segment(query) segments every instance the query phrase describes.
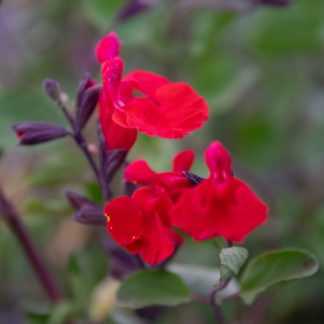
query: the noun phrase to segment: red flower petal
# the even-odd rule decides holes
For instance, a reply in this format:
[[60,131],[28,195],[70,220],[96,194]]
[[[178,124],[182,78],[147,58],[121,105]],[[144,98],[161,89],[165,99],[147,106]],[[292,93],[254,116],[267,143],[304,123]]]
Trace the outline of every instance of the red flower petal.
[[113,121],[111,117],[113,109],[114,109],[112,104],[108,97],[104,94],[100,97],[99,106],[99,117],[101,125],[102,131],[103,131],[107,146],[108,149],[125,149],[129,150],[135,143],[137,138],[137,133],[136,129],[126,128],[120,126]]
[[204,99],[197,94],[190,86],[184,83],[169,83],[157,89],[154,100],[150,100],[145,98],[137,98],[130,102],[125,108],[125,112],[127,115],[127,122],[130,127],[134,127],[149,135],[167,138],[181,138],[185,135],[198,128],[205,122],[208,117],[208,107]]
[[120,245],[127,248],[127,246],[139,240],[141,240],[142,236],[145,231],[145,221],[144,216],[138,203],[129,197],[124,196],[114,199],[105,205],[105,215],[107,218],[107,228],[111,235],[114,240]]
[[119,55],[120,42],[118,36],[114,33],[112,32],[107,35],[101,40],[99,42],[96,47],[95,51],[97,60],[101,63],[102,63]]
[[220,142],[214,140],[208,147],[205,152],[205,160],[208,167],[211,175],[215,180],[219,182],[223,182],[227,178],[232,176],[232,162],[231,157],[229,153],[223,146]]
[[171,83],[168,79],[164,77],[147,71],[141,70],[137,70],[128,74],[124,79],[125,81],[132,82],[134,89],[134,90],[138,90],[142,92],[147,96],[153,98],[154,98],[157,90],[162,86]]
[[111,59],[107,60],[102,64],[101,71],[103,79],[104,92],[109,96],[114,105],[117,106],[123,105],[123,103],[118,101],[118,94],[121,81],[123,72],[123,61],[120,57],[116,57]]
[[185,150],[180,152],[174,157],[173,162],[173,171],[180,172],[185,171],[189,171],[193,163],[194,159],[194,152],[191,150]]
[[163,225],[160,219],[156,215],[152,215],[151,229],[148,233],[147,240],[147,244],[141,249],[140,254],[143,260],[145,260],[148,264],[152,265],[160,263],[168,257],[174,252],[175,248],[175,243],[172,236],[172,231],[168,228]]
[[221,186],[220,190],[216,187],[212,179],[205,180],[194,188],[186,190],[182,195],[176,205],[171,209],[170,214],[171,223],[175,226],[183,230],[193,237],[198,240],[205,240],[217,236],[221,236],[231,241],[240,242],[255,228],[263,223],[267,220],[268,208],[254,193],[245,183],[238,179],[232,178],[227,185],[229,190],[223,191]]
[[105,206],[105,213],[107,217],[107,228],[114,240],[130,252],[139,254],[148,264],[156,264],[162,261],[173,253],[175,247],[181,240],[177,234],[172,232],[169,226],[168,211],[172,203],[164,189],[158,186],[150,186],[152,187],[141,188],[135,191],[131,198],[125,196],[114,199]]
[[147,162],[143,160],[137,160],[129,164],[125,169],[125,179],[130,182],[137,184],[146,185],[158,185],[164,188],[168,193],[174,203],[181,194],[183,190],[191,186],[190,182],[181,172],[185,170],[189,170],[193,160],[193,151],[188,150],[178,153],[175,157],[173,163],[177,171],[166,172],[162,172],[158,173],[151,169]]
[[151,169],[147,162],[144,160],[136,160],[131,163],[126,167],[124,172],[125,178],[126,180],[135,184],[148,185],[153,185],[161,183],[161,182],[157,173]]

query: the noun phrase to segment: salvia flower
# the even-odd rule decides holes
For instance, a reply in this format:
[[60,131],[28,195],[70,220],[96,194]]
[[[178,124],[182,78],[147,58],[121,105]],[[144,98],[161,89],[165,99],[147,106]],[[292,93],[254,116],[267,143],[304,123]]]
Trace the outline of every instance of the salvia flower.
[[171,255],[174,251],[176,246],[182,242],[182,238],[170,228],[170,223],[168,217],[168,212],[172,204],[171,200],[166,192],[162,187],[156,186],[148,186],[148,187],[137,189],[131,197],[123,196],[114,199],[105,205],[105,215],[107,219],[107,229],[116,242],[133,254],[139,254],[142,259],[151,265],[157,264]]
[[99,42],[96,48],[96,55],[98,60],[101,64],[101,70],[103,82],[103,90],[106,96],[105,105],[101,108],[111,112],[111,117],[114,122],[120,126],[126,128],[133,128],[152,136],[156,136],[164,138],[181,138],[190,132],[201,127],[208,117],[208,107],[204,99],[196,93],[192,87],[185,83],[181,82],[171,82],[166,78],[150,72],[139,70],[131,72],[123,78],[123,70],[124,64],[122,59],[119,54],[120,41],[115,33],[110,33]]
[[112,116],[112,110],[106,109],[111,105],[109,97],[104,93],[102,93],[99,103],[99,117],[101,125],[101,131],[103,132],[106,144],[106,148],[110,150],[121,149],[130,150],[135,143],[137,138],[137,133],[136,129],[132,128],[125,128],[113,121]]
[[172,200],[172,201],[176,201],[179,197],[184,189],[192,186],[191,182],[183,173],[190,170],[192,164],[194,159],[194,155],[193,151],[189,150],[185,150],[178,153],[173,159],[173,163],[172,171],[159,173],[152,170],[146,161],[140,159],[135,161],[131,163],[126,167],[124,172],[126,181],[142,185],[158,185],[164,188],[168,193]]
[[22,123],[13,125],[12,128],[15,132],[18,139],[18,144],[23,145],[33,145],[50,141],[60,138],[64,137],[68,135],[68,131],[62,126],[54,124],[29,122],[31,123]]
[[224,237],[228,240],[236,242],[242,242],[245,238],[253,229],[262,224],[267,220],[268,208],[256,195],[249,186],[242,181],[232,175],[231,158],[229,154],[219,142],[216,141],[211,143],[205,152],[205,159],[210,172],[209,178],[203,181],[193,188],[185,189],[177,203],[172,207],[169,215],[172,224],[190,235],[197,240],[203,240],[218,236]]

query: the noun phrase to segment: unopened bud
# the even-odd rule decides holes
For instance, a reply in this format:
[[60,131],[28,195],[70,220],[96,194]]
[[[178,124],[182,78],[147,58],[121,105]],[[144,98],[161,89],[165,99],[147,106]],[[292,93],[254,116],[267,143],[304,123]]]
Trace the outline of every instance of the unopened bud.
[[158,3],[157,2],[156,0],[130,0],[122,7],[117,16],[117,19],[121,21],[126,20],[133,17],[134,16],[141,13],[146,10],[151,8]]
[[95,207],[91,205],[82,205],[80,209],[75,213],[73,218],[78,222],[85,225],[105,225],[106,223],[106,219],[103,213],[100,209]]
[[45,92],[51,100],[56,101],[56,102],[60,100],[61,92],[59,83],[57,81],[50,79],[45,79],[43,83],[43,88]]
[[85,73],[78,85],[76,101],[76,107],[79,107],[81,104],[83,96],[86,90],[91,87],[95,85],[96,85],[96,81],[91,79],[91,77],[89,73]]
[[110,182],[117,171],[125,161],[128,151],[124,149],[116,149],[112,150],[107,150],[106,153],[106,157],[103,166],[103,172],[104,180],[108,182],[109,183]]
[[16,124],[11,127],[15,132],[18,139],[18,144],[23,145],[33,145],[50,141],[60,138],[64,137],[68,135],[68,131],[62,126],[54,124],[40,123],[19,123],[21,124]]
[[66,191],[65,194],[68,199],[71,206],[76,212],[73,217],[77,222],[87,225],[105,225],[106,221],[105,217],[101,208],[87,198],[77,193],[70,191]]
[[101,90],[101,86],[99,85],[94,85],[84,91],[84,92],[79,100],[80,101],[77,107],[75,108],[77,109],[76,114],[76,119],[75,121],[77,130],[82,130],[82,129],[86,124],[90,118],[98,102]]
[[290,4],[290,0],[253,0],[256,4],[272,6],[286,6]]

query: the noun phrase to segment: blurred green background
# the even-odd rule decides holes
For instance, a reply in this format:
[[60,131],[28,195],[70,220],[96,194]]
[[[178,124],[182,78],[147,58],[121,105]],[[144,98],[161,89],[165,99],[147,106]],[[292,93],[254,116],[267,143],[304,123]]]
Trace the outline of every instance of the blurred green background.
[[[69,97],[72,109],[77,83],[86,70],[99,80],[99,67],[93,55],[95,43],[110,30],[116,31],[123,42],[122,52],[127,70],[144,69],[165,75],[175,81],[191,83],[210,105],[210,119],[203,128],[181,141],[168,141],[141,136],[129,158],[146,158],[158,171],[168,170],[173,153],[182,148],[193,148],[197,153],[194,171],[203,176],[208,174],[201,154],[210,141],[218,139],[232,152],[236,174],[249,183],[270,206],[272,212],[268,223],[253,233],[246,243],[251,255],[275,247],[294,247],[307,248],[319,258],[320,268],[324,269],[324,147],[324,0],[296,0],[286,7],[257,6],[243,13],[225,12],[211,7],[204,1],[145,1],[147,8],[131,16],[125,16],[125,0],[3,0],[0,6],[0,146],[2,154],[0,169],[1,185],[20,211],[27,226],[68,297],[67,302],[54,310],[50,309],[15,239],[0,221],[0,323],[48,323],[61,323],[65,313],[74,311],[76,318],[88,318],[95,287],[102,285],[109,261],[98,239],[104,232],[74,223],[71,219],[72,212],[63,194],[63,188],[69,188],[93,196],[97,195],[92,175],[81,155],[68,139],[27,149],[15,146],[16,139],[9,125],[22,121],[40,121],[65,123],[59,111],[42,92],[42,80],[48,77],[58,80]],[[249,310],[235,299],[225,306],[226,316],[234,323],[324,323],[324,273],[321,269],[314,277],[281,287],[256,301]],[[191,304],[167,310],[155,323],[214,323],[209,307]],[[187,263],[217,265],[217,257],[209,241],[198,245],[188,242],[178,258]],[[109,323],[136,323],[134,319],[115,312],[114,316],[102,321]],[[87,129],[88,139],[95,141],[94,122]],[[120,179],[116,179],[115,184],[118,193]]]

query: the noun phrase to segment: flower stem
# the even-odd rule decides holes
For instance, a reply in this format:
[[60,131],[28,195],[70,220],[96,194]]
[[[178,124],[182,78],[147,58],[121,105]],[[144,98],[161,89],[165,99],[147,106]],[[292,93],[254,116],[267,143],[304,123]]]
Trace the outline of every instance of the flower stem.
[[49,272],[42,257],[35,248],[18,214],[12,205],[5,196],[0,187],[0,212],[11,230],[18,240],[26,256],[34,271],[48,298],[52,303],[56,303],[62,299],[62,295],[53,278]]
[[94,174],[99,185],[101,185],[101,181],[99,171],[95,162],[91,154],[88,149],[87,144],[82,134],[79,132],[80,133],[75,133],[73,137],[75,141],[75,142],[79,148],[83,153],[87,160]]
[[69,123],[72,129],[71,135],[78,147],[82,152],[86,158],[100,186],[102,184],[101,183],[99,171],[97,166],[91,154],[88,149],[86,141],[84,137],[81,132],[76,130],[74,118],[72,117],[67,108],[61,100],[60,99],[57,103],[58,107],[59,107]]
[[217,293],[218,293],[226,287],[230,280],[231,279],[227,279],[226,281],[216,287],[213,288],[210,294],[210,303],[213,309],[214,315],[215,318],[218,323],[222,324],[226,324],[226,320],[222,312],[221,308],[216,299],[216,297]]

